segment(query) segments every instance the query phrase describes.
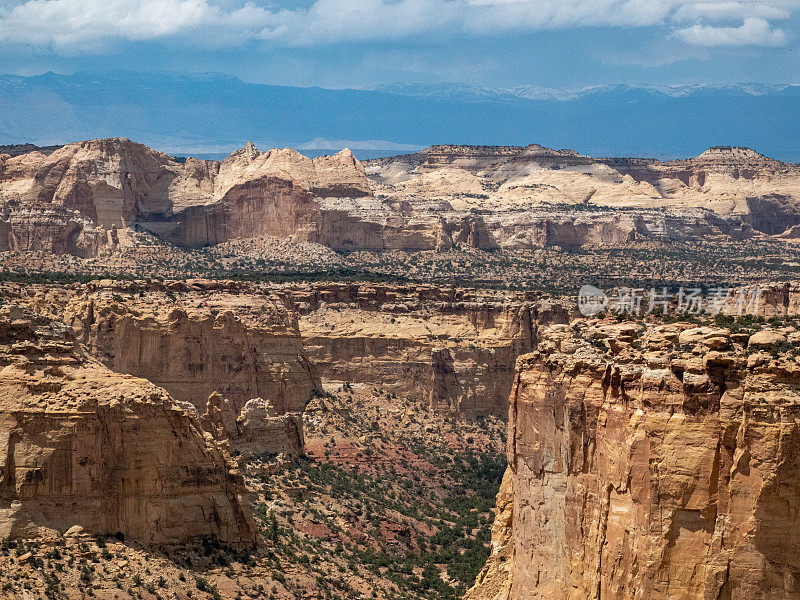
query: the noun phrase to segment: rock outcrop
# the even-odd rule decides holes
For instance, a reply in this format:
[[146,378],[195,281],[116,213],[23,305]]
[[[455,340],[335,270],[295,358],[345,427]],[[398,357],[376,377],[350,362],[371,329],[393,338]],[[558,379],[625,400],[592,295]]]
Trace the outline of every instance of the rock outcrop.
[[[78,214],[96,227],[106,230],[140,227],[180,246],[197,247],[242,237],[296,235],[300,239],[315,238],[319,212],[315,197],[369,195],[370,188],[362,168],[349,151],[312,160],[290,149],[260,152],[250,143],[221,162],[188,159],[183,165],[167,155],[120,137],[68,144],[47,155],[36,151],[14,157],[0,157],[0,202],[13,216],[0,221],[6,230],[0,245],[22,250],[38,249],[27,242],[26,225],[19,218],[27,212],[37,215],[55,212],[59,218],[51,223],[53,241],[38,237],[35,244],[60,251],[60,238],[90,236],[92,227],[76,232],[75,223],[63,224],[66,216]],[[67,244],[65,252],[85,253],[92,244],[83,244],[77,251]]]
[[565,322],[566,311],[551,310],[533,296],[430,286],[401,286],[362,284],[322,284],[313,286],[288,286],[283,293],[288,302],[300,315],[300,329],[306,353],[318,369],[323,381],[372,383],[382,385],[407,398],[424,403],[443,413],[472,417],[481,414],[505,414],[507,397],[513,378],[512,364],[517,356],[532,349],[540,319],[544,322]]
[[480,215],[455,211],[446,203],[430,207],[423,204],[414,206],[407,202],[387,202],[381,198],[370,197],[354,199],[328,198],[320,202],[322,208],[319,230],[312,240],[338,251],[372,250],[376,251],[399,250],[412,252],[421,251],[444,251],[457,247],[477,248],[484,250],[492,250],[499,247],[493,235],[487,230],[485,222]]
[[142,379],[109,371],[74,340],[69,327],[6,305],[0,312],[0,537],[35,537],[41,527],[64,532],[77,527],[89,534],[124,534],[126,538],[147,543],[180,543],[210,535],[229,543],[250,545],[256,542],[255,527],[244,499],[244,481],[211,437],[203,432],[195,407],[172,399],[166,391]]
[[279,413],[269,401],[261,398],[254,398],[248,401],[238,414],[227,399],[215,392],[209,396],[201,421],[205,430],[210,432],[215,439],[229,447],[231,451],[247,455],[270,453],[298,454],[304,451],[303,421],[301,412]]
[[[113,370],[145,378],[164,388],[177,400],[193,404],[201,412],[205,412],[209,396],[216,394],[228,404],[234,420],[241,416],[248,424],[246,405],[254,399],[263,399],[271,408],[272,425],[255,426],[263,435],[260,451],[302,451],[302,431],[295,435],[293,429],[313,390],[319,388],[319,379],[303,348],[296,316],[277,298],[245,283],[198,281],[163,283],[104,282],[86,285],[64,308],[64,317],[93,354]],[[267,435],[270,426],[277,430],[274,440]],[[245,434],[252,446],[255,434]]]
[[70,143],[47,154],[36,150],[16,156],[0,155],[0,251],[43,251],[87,257],[118,250],[133,228],[183,248],[199,248],[237,240],[269,236],[298,243],[318,243],[338,251],[444,251],[459,247],[485,249],[622,245],[641,240],[702,240],[714,235],[740,239],[756,236],[788,235],[800,222],[800,167],[767,158],[747,148],[713,147],[695,159],[667,162],[643,159],[596,158],[540,147],[434,146],[417,154],[370,161],[364,167],[348,150],[329,157],[308,158],[291,149],[260,151],[250,142],[220,162],[190,158],[183,162],[123,138]]
[[796,598],[800,587],[800,514],[796,509],[800,500],[800,363],[795,346],[800,340],[795,330],[765,331],[751,336],[722,329],[685,325],[640,326],[635,323],[575,322],[570,326],[554,326],[545,331],[536,352],[520,357],[510,399],[507,479],[498,498],[498,519],[493,534],[492,556],[467,598],[519,599],[616,598],[747,599]]
[[389,198],[414,198],[422,213],[435,202],[446,202],[452,211],[471,211],[481,214],[488,232],[500,246],[509,248],[555,246],[616,245],[642,239],[669,240],[696,240],[719,235],[739,239],[759,235],[782,234],[800,221],[800,167],[767,158],[748,148],[714,147],[694,159],[666,162],[648,159],[594,158],[566,150],[553,150],[535,145],[524,147],[460,146],[433,146],[417,154],[367,161],[366,168],[379,196]]
[[78,211],[41,202],[27,203],[8,202],[0,208],[0,252],[10,251],[15,252],[30,251],[57,254],[65,254],[82,257],[96,256],[105,248],[118,246],[117,229],[104,229]]

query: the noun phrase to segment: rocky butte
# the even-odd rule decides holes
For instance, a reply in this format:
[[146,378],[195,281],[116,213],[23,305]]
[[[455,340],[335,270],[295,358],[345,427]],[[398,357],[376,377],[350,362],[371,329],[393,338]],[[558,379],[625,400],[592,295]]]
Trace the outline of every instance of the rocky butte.
[[509,467],[499,495],[490,559],[467,598],[518,599],[633,598],[729,599],[796,598],[800,587],[800,537],[798,452],[800,441],[800,364],[797,358],[798,332],[792,328],[769,328],[750,334],[688,324],[669,325],[575,321],[570,325],[553,325],[544,332],[536,352],[520,357],[510,401],[508,448]]

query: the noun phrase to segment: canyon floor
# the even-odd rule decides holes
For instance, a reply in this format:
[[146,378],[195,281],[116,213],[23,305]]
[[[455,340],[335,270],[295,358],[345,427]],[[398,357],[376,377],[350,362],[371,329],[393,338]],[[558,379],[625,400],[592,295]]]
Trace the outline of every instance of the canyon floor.
[[96,536],[77,531],[25,541],[4,541],[0,549],[0,588],[4,597],[34,598],[175,599],[230,598],[461,598],[487,560],[495,496],[505,467],[505,423],[493,415],[472,422],[438,416],[419,404],[405,402],[395,394],[375,386],[338,384],[316,395],[304,414],[306,452],[299,456],[269,453],[246,457],[234,456],[245,477],[247,492],[262,543],[258,548],[236,548],[211,537],[190,544],[154,546],[127,540],[122,535]]
[[434,283],[439,285],[544,291],[557,296],[575,294],[584,283],[591,283],[605,289],[619,287],[749,285],[756,282],[794,281],[800,272],[800,245],[793,240],[758,239],[742,241],[720,240],[630,243],[610,246],[596,246],[571,249],[545,248],[534,250],[486,250],[463,248],[443,252],[431,251],[409,252],[402,251],[338,253],[320,245],[265,238],[256,238],[206,249],[188,250],[166,245],[143,233],[142,243],[113,257],[85,259],[47,253],[0,253],[0,281],[85,281],[94,279],[205,278],[266,282],[361,281],[406,283]]

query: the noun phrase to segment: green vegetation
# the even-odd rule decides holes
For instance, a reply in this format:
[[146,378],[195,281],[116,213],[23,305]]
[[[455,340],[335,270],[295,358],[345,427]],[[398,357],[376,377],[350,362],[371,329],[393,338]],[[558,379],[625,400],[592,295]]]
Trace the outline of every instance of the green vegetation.
[[[297,563],[314,565],[322,554],[347,559],[354,574],[367,571],[394,584],[401,595],[448,600],[460,597],[474,582],[488,555],[495,499],[505,467],[504,458],[495,454],[470,451],[453,454],[443,447],[427,448],[414,448],[415,455],[433,466],[420,478],[412,468],[398,473],[403,463],[375,475],[307,457],[294,458],[288,470],[307,490],[296,496],[294,504],[302,517],[322,524],[337,543],[298,534],[297,525],[281,533],[275,513],[268,510],[266,503],[255,503],[254,513],[277,554]],[[336,505],[353,528],[364,531],[366,539],[353,538],[333,519],[326,515],[324,507]],[[319,585],[331,592],[342,589],[342,584],[323,576]],[[269,484],[270,478],[264,475],[263,482]]]

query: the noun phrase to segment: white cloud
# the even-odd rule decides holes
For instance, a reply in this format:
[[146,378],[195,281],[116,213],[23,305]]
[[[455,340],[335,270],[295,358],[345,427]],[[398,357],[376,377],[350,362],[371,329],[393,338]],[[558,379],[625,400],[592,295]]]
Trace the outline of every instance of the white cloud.
[[690,27],[677,30],[674,36],[691,45],[711,47],[718,46],[743,46],[747,45],[768,46],[780,46],[786,42],[786,33],[780,29],[772,29],[768,21],[758,18],[747,18],[740,27],[719,27],[696,24]]
[[456,27],[459,21],[459,10],[464,8],[461,0],[401,0],[397,2],[388,2],[384,0],[317,0],[308,10],[285,11],[261,31],[261,37],[299,45],[334,42],[347,40],[395,39],[432,31],[445,27]]
[[143,40],[168,36],[199,25],[207,20],[212,9],[204,0],[148,0],[129,2],[125,0],[32,0],[0,14],[0,40],[5,41],[64,46],[96,41],[102,38],[121,38],[129,40]]
[[238,45],[257,38],[281,45],[311,45],[363,40],[399,39],[422,34],[492,35],[504,31],[526,31],[593,26],[623,27],[678,26],[672,37],[692,45],[713,46],[754,44],[775,45],[786,43],[786,32],[771,23],[788,18],[800,9],[800,0],[726,0],[715,2],[692,0],[317,0],[307,8],[279,9],[266,0],[0,0],[0,42],[39,45],[72,52],[86,51],[114,41],[134,41],[177,37],[204,46]]
[[675,12],[674,20],[680,22],[696,22],[703,19],[712,20],[723,20],[728,19],[743,20],[749,18],[774,19],[785,19],[791,16],[792,11],[799,9],[800,1],[796,0],[778,0],[745,2],[729,0],[728,1],[712,2],[703,1],[682,3]]

